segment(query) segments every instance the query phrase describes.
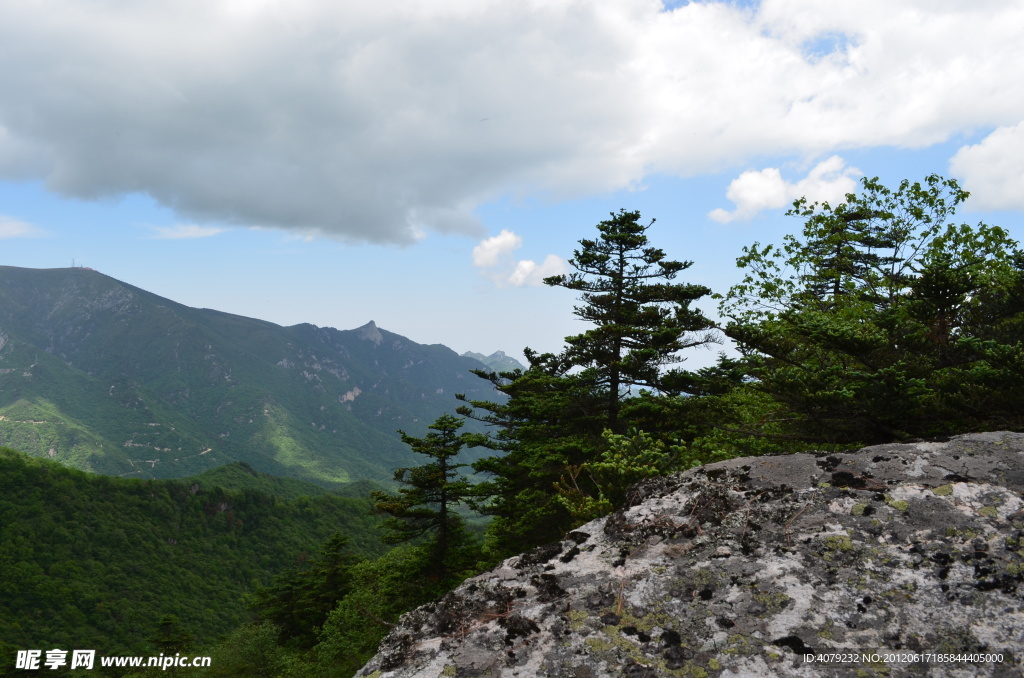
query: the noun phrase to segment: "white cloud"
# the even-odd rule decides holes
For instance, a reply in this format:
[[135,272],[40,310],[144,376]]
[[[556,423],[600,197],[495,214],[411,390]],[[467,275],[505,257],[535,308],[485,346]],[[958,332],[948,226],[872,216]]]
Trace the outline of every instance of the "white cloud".
[[966,129],[1012,125],[1024,118],[1024,88],[1011,86],[1024,59],[1024,3],[1010,0],[869,0],[823,3],[818,0],[762,0],[756,7],[732,2],[692,2],[666,13],[656,0],[566,0],[337,3],[333,1],[152,0],[145,2],[59,0],[0,1],[0,179],[37,179],[61,194],[87,199],[142,191],[189,221],[281,228],[357,241],[411,243],[425,230],[483,235],[474,209],[501,194],[541,192],[557,198],[640,186],[648,173],[690,175],[740,166],[767,155],[819,157],[847,148],[887,145],[922,148]]
[[218,234],[224,232],[225,228],[211,227],[206,227],[194,224],[184,224],[166,227],[152,227],[156,234],[152,237],[155,239],[193,239],[210,237]]
[[46,237],[45,231],[31,224],[8,216],[0,215],[0,239],[17,238],[31,238]]
[[1024,210],[1024,120],[1015,125],[996,129],[978,144],[965,146],[959,149],[950,162],[950,171],[962,179],[963,188],[971,193],[969,204],[972,208]]
[[481,241],[473,250],[473,262],[476,267],[489,268],[498,265],[501,259],[522,246],[522,237],[504,228],[498,235]]
[[786,182],[778,168],[767,168],[760,171],[747,171],[731,182],[725,196],[737,206],[732,213],[720,208],[708,213],[711,219],[721,224],[740,219],[750,219],[763,210],[785,207],[798,198],[805,197],[812,202],[829,202],[834,204],[843,201],[846,194],[854,192],[857,184],[854,178],[862,173],[855,168],[848,167],[840,156],[833,156],[815,165],[806,177],[796,182]]
[[567,272],[568,266],[564,260],[553,254],[547,256],[539,266],[534,260],[523,260],[515,261],[512,253],[522,246],[522,237],[504,228],[498,235],[481,241],[473,250],[473,264],[481,270],[481,274],[490,279],[498,286],[539,286],[543,284],[543,278]]

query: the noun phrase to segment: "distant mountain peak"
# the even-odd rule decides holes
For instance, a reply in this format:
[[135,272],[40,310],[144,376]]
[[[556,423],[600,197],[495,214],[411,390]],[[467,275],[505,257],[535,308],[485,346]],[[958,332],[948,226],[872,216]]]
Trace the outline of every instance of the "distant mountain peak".
[[383,340],[383,336],[373,320],[371,320],[365,325],[360,327],[355,330],[361,339],[368,340],[379,346]]
[[471,358],[483,363],[489,368],[498,372],[511,371],[518,369],[527,369],[524,365],[514,358],[507,355],[504,351],[498,350],[488,356],[478,353],[470,351],[465,352],[460,356]]

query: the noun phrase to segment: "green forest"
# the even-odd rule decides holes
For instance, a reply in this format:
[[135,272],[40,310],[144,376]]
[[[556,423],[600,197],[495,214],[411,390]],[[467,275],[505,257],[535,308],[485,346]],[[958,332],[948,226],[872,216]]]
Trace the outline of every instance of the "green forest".
[[[256,584],[314,557],[321,545],[337,534],[344,534],[348,548],[370,557],[384,552],[367,499],[336,496],[303,481],[270,478],[238,463],[201,477],[173,481],[122,479],[82,472],[0,447],[0,648],[6,669],[12,668],[17,649],[93,648],[108,654],[132,654],[153,649],[161,623],[169,621],[192,643],[209,643],[252,618],[246,600]],[[291,498],[267,492],[293,493]]]
[[[3,657],[26,646],[95,646],[108,653],[173,651],[212,656],[211,668],[187,670],[196,676],[353,676],[402,613],[434,599],[505,558],[560,539],[573,528],[622,506],[636,481],[738,456],[831,451],[987,430],[1024,430],[1024,251],[997,225],[958,223],[955,210],[969,195],[954,181],[935,176],[889,188],[870,178],[838,205],[797,200],[788,214],[803,227],[780,242],[746,246],[737,262],[743,280],[726,291],[682,281],[693,262],[674,260],[655,246],[656,221],[622,209],[581,240],[570,262],[573,272],[544,280],[578,295],[574,313],[588,325],[556,354],[525,350],[529,367],[506,372],[476,371],[503,399],[485,400],[462,395],[420,436],[400,435],[421,464],[395,470],[392,487],[368,489],[362,500],[329,494],[303,498],[294,486],[245,487],[243,467],[220,471],[231,490],[187,481],[122,481],[74,472],[4,451],[0,554]],[[686,370],[689,352],[730,342],[737,350],[709,368]],[[459,451],[478,448],[488,453],[470,466],[455,462]],[[719,321],[697,306],[717,301]]]

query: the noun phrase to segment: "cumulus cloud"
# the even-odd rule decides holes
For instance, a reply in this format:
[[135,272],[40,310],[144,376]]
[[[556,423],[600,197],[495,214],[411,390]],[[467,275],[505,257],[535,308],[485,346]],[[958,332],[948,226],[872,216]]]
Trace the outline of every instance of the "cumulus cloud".
[[17,238],[30,238],[45,237],[46,233],[41,229],[31,224],[8,216],[0,215],[0,239]]
[[961,147],[951,160],[950,169],[953,174],[961,178],[963,187],[971,193],[970,205],[975,208],[1024,210],[1024,120],[1013,126],[999,127],[979,143]]
[[216,227],[209,227],[192,224],[184,224],[166,227],[152,227],[155,232],[154,239],[193,239],[209,237],[222,233],[225,229]]
[[473,250],[473,262],[475,266],[483,268],[490,268],[498,265],[500,261],[522,246],[522,237],[504,228],[498,235],[481,241]]
[[848,167],[840,156],[833,156],[816,165],[804,178],[796,182],[786,182],[778,168],[768,168],[758,171],[747,171],[731,182],[725,196],[737,206],[732,212],[719,208],[709,213],[711,219],[721,224],[740,219],[750,219],[763,210],[785,207],[798,198],[804,197],[813,202],[829,202],[834,204],[842,201],[846,194],[854,192],[856,188],[856,177],[862,173],[855,168]]
[[567,262],[553,254],[549,255],[539,264],[532,260],[515,260],[511,254],[522,246],[522,237],[504,228],[498,235],[481,241],[473,250],[473,264],[481,270],[481,274],[490,279],[497,285],[518,287],[542,285],[545,277],[566,273],[568,269]]
[[84,199],[144,192],[189,222],[271,227],[365,242],[410,243],[427,231],[484,235],[474,209],[501,194],[543,193],[558,198],[640,186],[651,172],[684,176],[742,165],[768,154],[822,156],[841,148],[884,145],[923,147],[968,128],[1009,126],[1024,118],[1024,88],[1010,86],[1024,57],[1024,3],[1004,1],[863,0],[854,4],[813,0],[763,0],[759,3],[694,2],[666,11],[659,0],[541,1],[457,0],[442,3],[212,0],[154,0],[139,2],[62,0],[0,1],[0,179],[39,179],[63,195]]

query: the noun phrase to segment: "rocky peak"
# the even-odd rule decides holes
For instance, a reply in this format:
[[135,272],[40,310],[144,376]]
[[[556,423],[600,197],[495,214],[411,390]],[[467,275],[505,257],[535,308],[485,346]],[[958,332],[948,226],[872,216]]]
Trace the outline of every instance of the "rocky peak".
[[[960,436],[945,442],[881,445],[851,453],[735,459],[634,486],[628,508],[580,527],[562,541],[507,560],[493,570],[469,580],[441,600],[405,615],[358,676],[377,678],[463,676],[608,678],[678,676],[1018,676],[1024,667],[1024,433],[989,433]],[[847,663],[808,662],[805,655],[851,656]],[[988,655],[1002,656],[1001,662],[965,663]]]
[[383,336],[373,320],[371,320],[365,325],[360,327],[355,330],[360,338],[366,340],[370,341],[379,346],[383,339]]
[[498,350],[488,356],[479,353],[467,351],[461,354],[462,357],[467,357],[472,358],[481,362],[491,369],[499,372],[506,371],[512,371],[516,369],[526,369],[526,367],[517,360],[507,355],[504,351]]

